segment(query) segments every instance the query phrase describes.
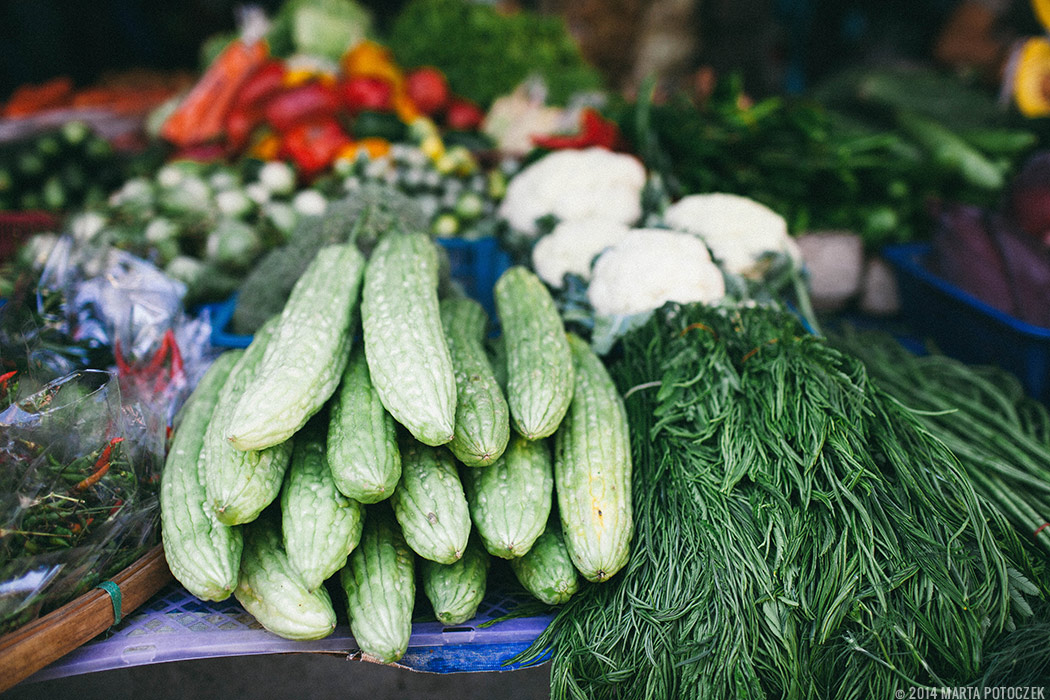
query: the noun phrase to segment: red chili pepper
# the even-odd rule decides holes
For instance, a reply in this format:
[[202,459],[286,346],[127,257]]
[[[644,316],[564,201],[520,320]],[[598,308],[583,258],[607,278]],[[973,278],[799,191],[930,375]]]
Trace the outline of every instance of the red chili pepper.
[[74,491],[83,491],[95,485],[106,473],[110,467],[110,459],[113,447],[123,441],[124,437],[116,437],[111,440],[102,451],[94,466],[94,472],[74,486]]
[[612,150],[620,144],[620,134],[617,125],[612,121],[602,116],[596,109],[588,107],[583,109],[581,115],[581,130],[575,134],[540,136],[533,137],[533,143],[538,147],[552,150],[598,146]]
[[269,59],[256,69],[240,88],[233,105],[233,110],[242,110],[253,111],[260,110],[269,99],[284,90],[284,81],[287,71],[284,61]]
[[0,375],[0,390],[6,390],[10,380],[17,374],[17,370],[13,370]]
[[309,82],[286,90],[272,97],[263,108],[266,121],[277,131],[286,132],[304,123],[327,117],[334,117],[341,107],[340,99],[334,88],[325,85],[319,82]]
[[481,124],[484,118],[484,112],[472,101],[459,97],[453,97],[449,102],[445,115],[446,126],[450,129],[468,131],[477,129]]
[[352,76],[341,81],[338,86],[344,105],[353,113],[361,111],[389,111],[393,109],[393,87],[390,82],[379,77],[367,76]]
[[309,179],[326,169],[340,151],[351,143],[351,139],[333,117],[303,124],[289,131],[285,136],[281,145],[281,155],[291,159],[304,177]]

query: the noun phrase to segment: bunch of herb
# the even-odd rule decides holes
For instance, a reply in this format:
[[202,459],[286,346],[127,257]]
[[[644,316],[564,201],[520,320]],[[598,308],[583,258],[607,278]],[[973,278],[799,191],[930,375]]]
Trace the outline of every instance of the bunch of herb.
[[979,492],[1003,511],[1024,538],[1037,543],[1046,552],[1050,552],[1050,466],[1050,411],[1045,404],[1027,395],[1017,377],[999,367],[970,365],[936,352],[920,355],[911,352],[886,331],[859,331],[846,327],[829,336],[834,346],[863,360],[869,373],[878,384],[914,410],[926,429],[950,445]]
[[628,566],[610,582],[586,587],[562,608],[550,626],[517,661],[530,661],[550,649],[552,698],[579,698],[888,697],[909,687],[960,685],[980,676],[985,648],[1031,612],[1028,601],[1040,597],[1023,552],[1004,517],[978,496],[952,452],[923,428],[918,416],[871,383],[862,363],[805,331],[795,317],[782,309],[755,306],[735,309],[668,305],[624,339],[610,368],[626,400],[634,462],[633,493],[636,533]]
[[949,198],[978,205],[992,205],[1000,195],[1001,184],[976,182],[966,168],[942,162],[941,146],[952,140],[951,152],[968,151],[970,160],[987,160],[1001,178],[1017,164],[1023,152],[1005,153],[979,147],[949,133],[932,142],[922,137],[929,131],[949,131],[929,116],[920,118],[928,127],[917,132],[907,128],[893,114],[882,120],[864,119],[805,97],[773,96],[754,101],[745,92],[740,76],[726,75],[717,82],[713,93],[702,102],[680,91],[657,103],[650,88],[640,90],[637,100],[616,100],[606,109],[649,169],[662,174],[674,199],[691,193],[726,192],[747,196],[770,207],[786,218],[793,235],[815,230],[846,229],[861,235],[870,247],[928,237],[930,223],[929,200]]

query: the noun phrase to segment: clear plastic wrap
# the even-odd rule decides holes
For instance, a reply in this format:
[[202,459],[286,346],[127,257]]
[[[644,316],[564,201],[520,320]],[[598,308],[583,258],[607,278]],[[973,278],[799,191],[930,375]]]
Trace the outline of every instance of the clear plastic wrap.
[[10,404],[0,414],[0,632],[10,631],[75,598],[133,562],[157,541],[158,481],[164,458],[167,423],[157,404],[125,400],[115,373],[87,368],[49,382],[41,390]]

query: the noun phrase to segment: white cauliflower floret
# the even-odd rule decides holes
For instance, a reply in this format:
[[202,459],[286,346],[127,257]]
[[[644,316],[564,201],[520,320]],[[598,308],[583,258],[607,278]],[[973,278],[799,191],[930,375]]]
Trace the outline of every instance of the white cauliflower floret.
[[683,303],[714,303],[725,297],[725,281],[720,269],[713,261],[704,242],[692,234],[660,229],[633,229],[618,244],[602,253],[595,262],[588,291],[588,298],[597,315],[608,316],[638,314],[658,308],[668,301]]
[[578,275],[584,279],[590,279],[593,259],[604,250],[619,243],[630,231],[629,227],[617,221],[601,219],[560,222],[549,235],[541,237],[532,250],[532,265],[537,274],[549,285],[560,288],[563,284],[565,274],[570,273]]
[[790,237],[785,219],[771,209],[747,197],[725,193],[713,193],[686,196],[668,208],[663,219],[670,227],[700,236],[726,271],[752,279],[761,279],[768,268],[768,253],[785,254],[797,264],[801,263],[801,253],[795,241]]
[[572,149],[554,151],[526,167],[511,179],[498,214],[508,221],[512,228],[523,234],[534,236],[538,233],[536,220],[552,214],[560,221],[574,221],[599,217],[631,225],[641,217],[641,194],[645,184],[646,172],[641,162],[633,156],[616,153],[599,147]]

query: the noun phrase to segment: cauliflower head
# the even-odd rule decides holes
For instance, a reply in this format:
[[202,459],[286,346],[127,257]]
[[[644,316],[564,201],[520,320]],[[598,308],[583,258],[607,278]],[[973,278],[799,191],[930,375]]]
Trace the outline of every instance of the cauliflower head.
[[595,261],[588,290],[588,299],[597,314],[603,316],[629,315],[643,313],[658,308],[668,301],[683,303],[699,302],[713,303],[722,299],[726,292],[724,277],[701,239],[689,233],[659,229],[632,229],[618,244],[602,253]]
[[538,234],[537,219],[552,215],[560,221],[574,221],[599,217],[631,225],[640,218],[642,211],[641,195],[647,177],[643,163],[633,156],[617,153],[598,147],[582,149],[568,149],[551,152],[523,169],[511,179],[498,213],[515,231],[533,237]]
[[798,245],[789,235],[786,220],[770,208],[747,197],[725,193],[710,193],[686,196],[666,209],[664,216],[665,223],[672,228],[700,236],[710,249],[712,254],[728,272],[757,280],[761,279],[768,268],[768,254],[785,254],[798,266],[802,260]]
[[552,232],[539,239],[532,251],[532,266],[541,279],[552,287],[561,288],[567,273],[575,274],[586,280],[591,277],[591,267],[595,257],[607,248],[618,244],[632,229],[618,221],[605,219],[588,219],[576,221],[563,221],[556,225]]

